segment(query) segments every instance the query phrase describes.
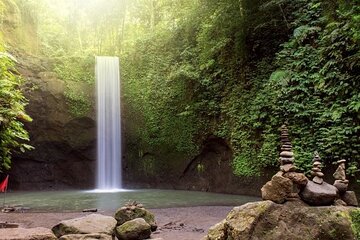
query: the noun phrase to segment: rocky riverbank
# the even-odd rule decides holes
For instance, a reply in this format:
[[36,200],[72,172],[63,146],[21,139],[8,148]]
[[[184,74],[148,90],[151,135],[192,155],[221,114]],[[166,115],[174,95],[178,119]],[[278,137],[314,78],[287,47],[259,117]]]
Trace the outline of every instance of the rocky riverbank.
[[[224,218],[233,207],[221,206],[201,206],[197,207],[168,208],[160,209],[149,209],[155,216],[158,228],[152,235],[153,238],[161,238],[165,240],[170,239],[197,240],[202,238],[210,227]],[[61,221],[90,215],[91,213],[74,212],[40,213],[24,212],[26,213],[0,213],[0,222],[5,222],[18,223],[21,228],[31,228],[42,227],[50,229],[51,228]],[[101,215],[114,216],[114,213],[110,211],[106,212],[100,212]],[[0,234],[0,239],[5,240],[4,236]]]

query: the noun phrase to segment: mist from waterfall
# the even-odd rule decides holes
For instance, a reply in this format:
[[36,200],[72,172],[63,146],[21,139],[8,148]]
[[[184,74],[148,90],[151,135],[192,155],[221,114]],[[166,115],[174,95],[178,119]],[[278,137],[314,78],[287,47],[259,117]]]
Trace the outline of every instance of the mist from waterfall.
[[97,165],[96,188],[100,191],[114,191],[122,189],[121,146],[121,117],[120,88],[121,90],[120,82],[119,59],[118,57],[97,56],[95,69],[96,77],[97,112]]

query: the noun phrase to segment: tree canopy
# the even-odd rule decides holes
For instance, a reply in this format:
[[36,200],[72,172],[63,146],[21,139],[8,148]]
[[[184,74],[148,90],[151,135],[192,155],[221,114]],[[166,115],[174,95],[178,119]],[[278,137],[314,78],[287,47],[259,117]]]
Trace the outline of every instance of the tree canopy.
[[360,6],[358,1],[290,0],[150,0],[90,0],[86,1],[76,0],[15,0],[19,7],[33,20],[39,45],[36,53],[56,60],[54,69],[62,79],[66,80],[68,88],[67,97],[74,109],[74,114],[84,114],[89,108],[89,97],[84,93],[72,92],[71,83],[75,81],[93,82],[92,70],[94,55],[116,55],[120,57],[125,111],[124,117],[128,124],[127,137],[132,148],[140,155],[147,152],[157,153],[151,167],[156,166],[157,157],[177,152],[188,158],[197,154],[205,140],[210,136],[221,137],[229,143],[234,155],[233,168],[236,175],[249,176],[261,174],[263,168],[277,164],[277,151],[279,147],[279,128],[284,122],[288,123],[298,166],[305,171],[310,169],[311,156],[315,150],[319,151],[328,164],[343,157],[351,161],[351,169],[355,174],[360,158],[359,121],[360,117],[359,54]]

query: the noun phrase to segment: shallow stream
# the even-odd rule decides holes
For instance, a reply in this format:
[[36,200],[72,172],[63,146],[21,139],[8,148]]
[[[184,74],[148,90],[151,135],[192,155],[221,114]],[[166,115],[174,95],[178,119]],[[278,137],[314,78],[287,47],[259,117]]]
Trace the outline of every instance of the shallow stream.
[[[129,201],[136,201],[143,204],[147,208],[161,208],[178,207],[201,206],[216,206],[214,205],[231,206],[240,205],[248,202],[261,200],[259,198],[248,196],[211,193],[191,191],[169,190],[149,189],[144,190],[124,190],[119,192],[103,193],[87,191],[54,191],[32,192],[11,192],[6,194],[6,205],[15,206],[20,206],[24,208],[30,208],[31,212],[56,211],[68,212],[75,211],[79,211],[90,208],[96,208],[100,210],[115,210]],[[3,198],[5,194],[1,194],[0,197]]]

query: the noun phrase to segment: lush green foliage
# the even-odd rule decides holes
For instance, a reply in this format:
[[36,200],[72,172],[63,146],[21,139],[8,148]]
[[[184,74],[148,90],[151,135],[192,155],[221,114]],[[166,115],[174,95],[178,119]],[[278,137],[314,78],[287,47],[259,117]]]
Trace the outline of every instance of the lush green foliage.
[[351,227],[352,226],[353,231],[355,235],[355,238],[358,240],[360,239],[360,210],[355,210],[350,213],[352,223]]
[[29,138],[28,134],[23,125],[22,121],[31,121],[31,118],[25,113],[24,108],[26,101],[20,89],[21,80],[18,76],[14,75],[15,70],[14,67],[14,59],[10,54],[6,53],[0,44],[0,171],[9,169],[11,165],[11,155],[14,150],[19,150],[23,151],[31,149],[32,147],[25,143]]
[[[149,156],[143,167],[154,173],[161,157],[169,159],[169,154],[180,153],[183,159],[197,154],[206,138],[214,135],[226,139],[234,153],[233,169],[236,174],[248,176],[261,174],[262,169],[277,164],[279,141],[279,128],[284,122],[288,122],[298,166],[305,171],[309,169],[313,152],[317,149],[327,164],[344,157],[350,160],[349,174],[356,174],[360,156],[359,124],[360,114],[359,70],[360,8],[358,1],[288,0],[140,0],[105,1],[93,0],[84,2],[68,0],[56,1],[44,0],[40,1],[28,0],[26,4],[35,6],[41,53],[55,59],[55,70],[68,86],[67,97],[74,114],[84,115],[89,108],[89,98],[73,87],[79,83],[92,84],[93,55],[118,55],[121,59],[121,67],[123,83],[124,118],[128,148],[135,153],[132,158]],[[25,0],[16,0],[23,4]]]

